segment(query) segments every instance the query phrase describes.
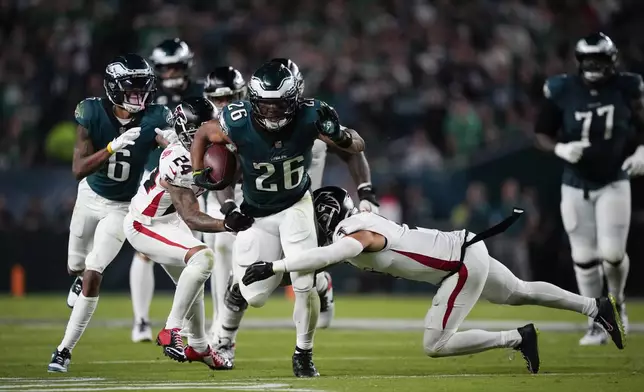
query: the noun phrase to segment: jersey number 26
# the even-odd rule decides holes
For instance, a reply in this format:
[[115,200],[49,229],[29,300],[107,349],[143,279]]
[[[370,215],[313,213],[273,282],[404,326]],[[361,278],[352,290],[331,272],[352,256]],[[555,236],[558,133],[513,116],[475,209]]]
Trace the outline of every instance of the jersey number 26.
[[[284,185],[284,190],[290,190],[298,187],[300,184],[304,176],[304,168],[303,163],[305,158],[301,155],[282,162],[281,167],[283,173]],[[276,167],[271,163],[253,163],[253,167],[257,170],[262,170],[266,171],[255,179],[256,190],[271,192],[277,192],[280,190],[276,181],[270,179],[276,173]]]

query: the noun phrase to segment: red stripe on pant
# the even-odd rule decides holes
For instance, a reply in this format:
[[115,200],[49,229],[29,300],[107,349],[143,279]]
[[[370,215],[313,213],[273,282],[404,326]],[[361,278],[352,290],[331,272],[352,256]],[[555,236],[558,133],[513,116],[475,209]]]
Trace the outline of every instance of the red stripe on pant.
[[456,299],[462,290],[468,277],[468,271],[465,265],[463,263],[458,271],[458,279],[455,287],[449,297],[442,325],[445,330],[449,317],[453,310]]
[[427,267],[443,271],[454,271],[460,265],[458,272],[458,279],[456,285],[449,298],[442,325],[444,329],[453,310],[456,298],[463,288],[468,276],[468,271],[464,264],[462,264],[457,260],[445,260],[436,258],[426,255],[410,252],[392,249],[392,251],[403,255]]
[[174,242],[152,231],[139,222],[134,220],[133,224],[133,228],[138,232],[159,241],[171,246],[178,247],[187,250],[190,249],[180,244]]

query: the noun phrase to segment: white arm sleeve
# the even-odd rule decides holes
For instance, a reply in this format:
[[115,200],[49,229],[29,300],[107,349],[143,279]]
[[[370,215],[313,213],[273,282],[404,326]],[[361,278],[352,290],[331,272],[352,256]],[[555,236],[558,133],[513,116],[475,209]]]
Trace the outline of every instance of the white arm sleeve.
[[357,240],[351,237],[343,237],[332,244],[327,246],[309,249],[300,253],[293,257],[284,258],[273,263],[273,270],[276,272],[306,272],[321,269],[329,265],[338,263],[350,258],[358,256],[364,249],[361,243]]

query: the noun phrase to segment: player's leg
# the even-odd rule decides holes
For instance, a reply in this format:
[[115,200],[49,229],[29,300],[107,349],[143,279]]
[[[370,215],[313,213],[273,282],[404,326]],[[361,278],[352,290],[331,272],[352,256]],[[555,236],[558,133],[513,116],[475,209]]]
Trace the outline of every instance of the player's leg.
[[611,331],[611,336],[618,348],[623,347],[623,338],[617,321],[619,317],[617,309],[608,298],[593,298],[585,297],[569,292],[547,282],[529,282],[518,279],[505,265],[490,256],[489,261],[489,273],[481,296],[494,304],[521,305],[535,305],[577,312],[593,319],[600,325]]
[[155,221],[149,225],[145,225],[128,215],[124,223],[125,230],[128,240],[134,248],[157,262],[166,266],[185,266],[178,279],[172,306],[165,327],[157,336],[157,344],[164,346],[164,354],[178,361],[186,360],[180,331],[183,327],[183,322],[203,285],[210,275],[214,257],[213,252],[193,236],[188,227],[178,218],[165,221]]
[[327,328],[331,325],[334,317],[335,308],[332,278],[329,272],[324,271],[317,274],[315,278],[316,288],[320,302],[320,311],[317,324],[317,327],[322,329]]
[[132,342],[147,342],[152,341],[152,331],[149,322],[149,311],[153,296],[155,284],[154,269],[154,262],[144,255],[135,251],[131,264],[129,274],[130,291],[131,295],[134,318],[134,324],[131,335]]
[[87,256],[90,252],[92,247],[96,227],[102,216],[101,208],[100,204],[94,203],[95,199],[91,190],[85,182],[81,182],[78,187],[77,197],[71,219],[70,224],[70,232],[68,244],[68,262],[67,269],[69,274],[76,277],[68,293],[67,302],[68,307],[73,308],[76,301],[82,290],[82,275],[85,269],[85,261]]
[[[134,320],[134,324],[131,334],[131,338],[133,342],[139,342],[152,341],[152,331],[149,322],[149,311],[153,296],[155,284],[154,269],[154,262],[139,252],[135,252],[131,264],[129,272],[129,280]],[[150,171],[146,170],[142,177],[142,182],[147,180],[150,176]]]
[[[291,273],[290,275],[295,299],[293,317],[296,328],[296,345],[293,357],[293,371],[297,377],[314,377],[319,375],[312,360],[313,339],[320,311],[319,295],[316,289],[314,273]],[[301,200],[284,211],[284,215],[279,227],[281,244],[285,256],[294,255],[317,246],[317,238],[312,200],[311,196],[307,193]]]
[[520,350],[526,359],[530,371],[536,373],[539,365],[536,331],[532,323],[515,330],[493,332],[473,329],[457,333],[458,328],[477,301],[482,292],[489,269],[489,257],[487,249],[483,243],[478,243],[469,247],[466,252],[463,265],[458,272],[445,280],[440,286],[425,319],[425,330],[423,342],[425,353],[431,357],[455,356],[476,353],[492,349],[505,347]]
[[[601,262],[598,258],[595,208],[594,201],[589,197],[585,197],[582,189],[575,188],[562,184],[561,193],[561,216],[564,227],[568,235],[577,283],[580,294],[585,297],[596,298],[600,297],[603,289],[603,272],[601,266]],[[580,345],[596,345],[605,343],[608,339],[601,329],[596,326],[592,318],[588,318],[589,326],[587,332],[579,341]]]
[[615,298],[619,308],[624,330],[628,331],[628,320],[624,303],[624,291],[630,267],[630,260],[626,252],[626,246],[630,223],[631,213],[631,202],[630,181],[624,180],[612,184],[602,189],[596,203],[597,232],[599,253],[603,260],[603,267],[609,291]]
[[104,216],[97,225],[94,233],[93,246],[86,259],[82,290],[73,308],[62,340],[53,355],[48,370],[56,372],[65,372],[71,358],[71,353],[85,330],[97,306],[103,271],[116,256],[120,250],[125,240],[125,236],[123,232],[123,220],[125,216],[127,206],[104,201],[103,212]]

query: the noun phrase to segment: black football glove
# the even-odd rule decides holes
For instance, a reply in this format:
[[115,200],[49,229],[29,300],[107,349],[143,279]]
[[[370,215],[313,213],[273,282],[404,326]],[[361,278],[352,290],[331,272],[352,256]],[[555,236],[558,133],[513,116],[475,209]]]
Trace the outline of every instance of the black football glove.
[[224,222],[224,226],[227,231],[232,232],[237,232],[246,230],[251,227],[255,220],[252,217],[242,214],[236,204],[232,201],[228,201],[222,206],[220,210],[225,216]]
[[338,115],[336,111],[326,103],[322,102],[320,108],[316,110],[318,115],[318,119],[315,123],[318,132],[332,140],[337,146],[344,148],[350,146],[352,142],[351,135],[345,130],[341,128]]
[[272,263],[261,261],[257,261],[249,266],[246,270],[244,275],[242,278],[242,283],[247,286],[255,282],[267,279],[274,275],[273,267]]
[[357,191],[359,197],[360,203],[359,207],[360,211],[378,212],[379,204],[374,190],[371,184],[366,184],[359,187]]
[[218,190],[218,184],[211,181],[209,175],[212,170],[211,166],[206,168],[197,170],[193,170],[193,180],[196,186],[209,190]]

